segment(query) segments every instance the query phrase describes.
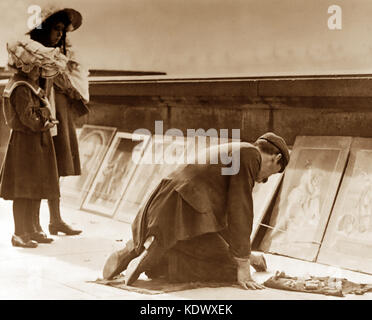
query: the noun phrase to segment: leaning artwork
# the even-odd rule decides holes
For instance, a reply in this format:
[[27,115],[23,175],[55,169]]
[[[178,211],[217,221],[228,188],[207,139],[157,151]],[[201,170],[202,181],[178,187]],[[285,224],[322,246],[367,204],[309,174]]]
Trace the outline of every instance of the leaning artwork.
[[161,135],[154,135],[147,147],[141,162],[137,167],[128,187],[124,194],[117,212],[114,218],[125,222],[131,223],[140,209],[146,202],[152,192],[163,178],[167,177],[170,173],[183,165],[187,163],[187,155],[192,157],[195,152],[195,140],[179,136]]
[[146,135],[133,134],[124,132],[118,132],[115,137],[91,186],[87,196],[82,205],[82,209],[109,216],[113,216],[123,194],[128,185],[137,165],[137,163],[143,155],[144,150],[149,140],[150,136]]
[[79,149],[81,168],[81,175],[64,177],[61,181],[61,193],[63,204],[70,206],[80,208],[81,204],[88,192],[90,186],[116,132],[116,128],[112,127],[89,125],[85,124],[81,129],[77,130],[77,134],[79,143]]
[[207,160],[208,153],[206,148],[230,141],[230,140],[207,136],[197,136],[189,137],[165,135],[154,135],[145,151],[142,161],[137,167],[128,187],[125,192],[115,215],[115,219],[126,222],[131,223],[140,209],[146,202],[160,181],[175,170],[188,163],[200,163]]
[[268,181],[265,183],[255,183],[252,193],[253,202],[254,208],[253,213],[254,211],[254,215],[253,226],[251,236],[251,241],[252,243],[260,227],[262,221],[275,194],[281,182],[284,174],[280,173],[279,174],[275,174],[269,177]]
[[352,138],[348,137],[318,137],[298,136],[294,144],[290,162],[285,172],[284,179],[271,215],[270,224],[259,248],[264,251],[279,254],[315,262],[324,233],[346,163]]
[[372,139],[368,138],[354,138],[351,147],[350,157],[340,189],[324,238],[318,257],[319,262],[327,264],[336,265],[358,271],[372,274],[372,164]]

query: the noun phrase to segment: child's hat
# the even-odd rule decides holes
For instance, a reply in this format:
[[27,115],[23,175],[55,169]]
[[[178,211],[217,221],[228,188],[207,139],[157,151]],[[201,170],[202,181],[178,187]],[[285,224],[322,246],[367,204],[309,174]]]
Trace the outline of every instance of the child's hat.
[[50,19],[51,20],[55,17],[62,14],[65,14],[70,23],[67,27],[66,25],[67,31],[73,31],[77,29],[81,26],[82,22],[82,16],[80,12],[74,9],[70,8],[65,8],[61,9],[54,6],[48,6],[41,9],[41,24],[35,27],[25,34],[29,34],[33,30],[36,28],[40,29],[46,21]]

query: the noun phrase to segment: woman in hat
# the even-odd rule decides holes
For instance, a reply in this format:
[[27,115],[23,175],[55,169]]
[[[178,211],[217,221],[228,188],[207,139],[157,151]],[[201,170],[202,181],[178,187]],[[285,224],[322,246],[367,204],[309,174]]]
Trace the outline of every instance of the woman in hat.
[[53,76],[66,66],[66,60],[52,48],[43,48],[34,44],[25,42],[8,43],[9,64],[16,72],[9,80],[3,92],[3,106],[6,123],[12,129],[6,155],[0,172],[0,196],[7,200],[13,200],[13,211],[15,230],[12,240],[13,246],[32,248],[37,247],[38,243],[49,243],[53,240],[35,228],[36,224],[35,219],[39,217],[39,212],[41,199],[58,199],[60,195],[59,191],[57,166],[53,142],[50,130],[55,126],[56,122],[52,115],[51,107],[44,91],[40,87],[40,76]]
[[[57,48],[68,59],[66,72],[61,73],[51,80],[47,80],[43,85],[52,103],[55,102],[56,117],[59,122],[57,129],[53,136],[58,168],[58,173],[60,177],[74,175],[80,175],[81,171],[77,137],[75,129],[74,118],[86,114],[88,111],[86,104],[89,100],[87,73],[76,60],[70,46],[67,41],[66,34],[79,28],[82,22],[82,16],[77,10],[67,8],[59,10],[52,8],[42,10],[42,23],[29,32],[30,38],[46,47]],[[48,199],[50,214],[50,220],[49,229],[50,233],[55,235],[59,232],[63,232],[67,235],[75,235],[81,233],[81,230],[75,230],[62,220],[60,212],[60,198]]]

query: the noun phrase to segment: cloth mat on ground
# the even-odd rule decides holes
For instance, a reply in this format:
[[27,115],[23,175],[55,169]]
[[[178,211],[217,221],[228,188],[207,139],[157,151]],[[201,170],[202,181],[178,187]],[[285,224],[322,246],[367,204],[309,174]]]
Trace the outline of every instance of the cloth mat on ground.
[[121,275],[111,280],[98,279],[94,281],[88,281],[89,283],[93,283],[105,285],[112,286],[116,288],[133,292],[144,294],[160,294],[193,289],[202,288],[232,287],[240,287],[236,284],[228,283],[209,283],[201,282],[179,283],[171,283],[164,279],[155,279],[145,280],[139,279],[130,286],[125,285],[125,277]]
[[265,281],[264,285],[270,288],[286,290],[321,294],[335,296],[343,297],[347,294],[352,294],[361,295],[372,290],[372,284],[360,284],[354,283],[345,279],[329,277],[317,277],[313,276],[305,277],[292,277],[285,274],[286,273],[277,271],[274,276]]

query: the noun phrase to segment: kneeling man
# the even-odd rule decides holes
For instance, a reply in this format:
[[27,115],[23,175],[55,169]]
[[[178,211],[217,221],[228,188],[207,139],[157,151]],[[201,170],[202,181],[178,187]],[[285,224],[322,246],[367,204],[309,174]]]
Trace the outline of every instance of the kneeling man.
[[[236,282],[246,289],[260,289],[264,287],[253,281],[250,271],[251,264],[258,272],[266,270],[264,257],[251,255],[251,236],[253,221],[253,207],[252,192],[255,182],[266,182],[270,175],[283,172],[289,161],[289,151],[284,139],[270,132],[263,135],[253,144],[242,142],[235,142],[211,147],[207,164],[189,164],[175,171],[167,178],[162,180],[138,214],[132,225],[132,240],[128,241],[124,249],[114,252],[106,261],[103,272],[104,279],[111,279],[125,270],[126,284],[131,285],[143,271],[151,278],[163,277],[172,282],[190,282],[199,281]],[[232,167],[228,168],[226,164],[209,160],[228,156],[232,158]]]

